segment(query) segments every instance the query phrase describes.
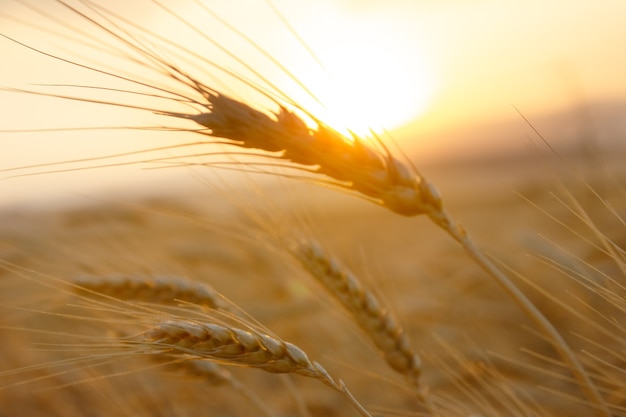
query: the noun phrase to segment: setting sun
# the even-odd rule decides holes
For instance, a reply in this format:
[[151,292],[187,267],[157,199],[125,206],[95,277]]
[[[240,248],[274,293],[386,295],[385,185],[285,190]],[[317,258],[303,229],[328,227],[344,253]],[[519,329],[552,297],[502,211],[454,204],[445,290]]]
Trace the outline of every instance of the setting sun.
[[424,112],[433,93],[434,85],[433,74],[424,59],[418,55],[407,56],[406,51],[410,50],[402,39],[387,31],[379,32],[355,24],[347,31],[349,35],[343,38],[325,38],[318,43],[327,43],[319,50],[328,72],[328,78],[315,84],[315,90],[328,109],[331,122],[359,133],[365,133],[370,129],[378,130],[391,129],[419,116]]
[[[309,19],[308,22],[324,20],[325,24],[324,30],[315,30],[307,27],[307,21],[300,25],[309,47],[315,54],[321,65],[312,65],[308,62],[286,58],[286,62],[301,81],[313,91],[324,107],[322,120],[340,129],[347,129],[360,134],[366,134],[371,130],[390,130],[417,118],[424,113],[435,92],[436,87],[435,72],[425,50],[394,25],[391,16],[380,16],[372,11],[359,13],[337,10],[329,11],[321,8],[319,19]],[[296,99],[308,109],[317,107],[313,100],[305,95]]]

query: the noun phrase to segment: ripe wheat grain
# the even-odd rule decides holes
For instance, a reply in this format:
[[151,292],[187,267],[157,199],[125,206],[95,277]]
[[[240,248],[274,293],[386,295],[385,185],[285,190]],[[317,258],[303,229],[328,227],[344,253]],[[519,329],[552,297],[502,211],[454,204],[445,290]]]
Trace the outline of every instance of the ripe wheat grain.
[[421,372],[421,361],[419,357],[414,351],[409,340],[402,327],[393,316],[389,308],[385,307],[375,294],[364,287],[358,278],[350,271],[339,264],[336,259],[325,253],[319,245],[311,242],[302,242],[294,250],[294,255],[305,269],[350,313],[351,317],[370,339],[380,352],[389,366],[397,372],[405,376],[409,382],[417,386]]
[[342,381],[335,381],[319,363],[310,360],[304,351],[290,343],[252,329],[246,329],[207,322],[199,323],[187,321],[167,321],[158,324],[147,331],[124,342],[135,348],[139,348],[144,353],[152,355],[178,354],[193,358],[210,360],[221,364],[254,368],[273,373],[284,373],[297,374],[316,379],[343,394],[363,416],[371,416],[350,393]]
[[228,309],[228,304],[220,294],[208,285],[173,276],[157,275],[146,276],[138,275],[111,275],[103,277],[94,275],[82,275],[72,279],[73,289],[80,294],[84,294],[86,289],[89,294],[110,296],[117,299],[139,301],[162,304],[177,304],[184,302],[193,304],[211,309]]

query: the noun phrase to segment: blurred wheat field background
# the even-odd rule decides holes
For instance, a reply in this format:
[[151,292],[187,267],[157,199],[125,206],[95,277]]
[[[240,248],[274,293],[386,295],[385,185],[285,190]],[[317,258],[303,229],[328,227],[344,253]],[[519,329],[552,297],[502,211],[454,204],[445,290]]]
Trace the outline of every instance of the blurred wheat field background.
[[[321,90],[320,101],[332,101],[328,108],[317,103],[296,80],[302,80],[314,95],[322,86],[298,67],[292,80],[244,37],[248,36],[292,70],[294,53],[313,68],[333,57],[324,55],[302,16],[311,15],[317,6],[254,2],[233,8],[192,2],[174,11],[157,2],[121,4],[53,1],[37,4],[2,2],[7,50],[41,61],[19,77],[17,60],[7,73],[3,97],[16,99],[2,127],[3,185],[7,191],[0,215],[1,308],[0,415],[188,416],[197,414],[286,416],[383,415],[491,416],[626,415],[626,358],[624,326],[626,209],[623,134],[620,123],[584,131],[592,136],[543,137],[518,114],[519,130],[533,139],[459,160],[471,146],[460,144],[449,159],[435,158],[434,144],[415,144],[405,139],[410,121],[364,118],[392,131],[378,142]],[[210,101],[195,80],[267,113],[285,106],[308,124],[307,132],[325,132],[342,139],[316,151],[322,167],[315,168],[286,143],[288,159],[263,146],[206,145],[221,140],[202,134],[218,125],[192,125],[180,112],[217,112],[217,101],[207,110],[174,94]],[[440,201],[553,325],[577,358],[600,398],[594,401],[556,350],[554,344],[459,244],[433,223]],[[352,14],[369,19],[384,10],[402,10],[400,1],[388,6],[318,3],[330,23]],[[382,174],[398,190],[410,192],[417,217],[401,216],[403,208],[378,186]],[[439,118],[434,89],[416,102],[399,104],[417,110],[425,126]],[[349,158],[333,166],[333,154],[346,150],[359,155],[357,166],[382,170],[362,183]],[[259,20],[271,18],[289,44],[267,31],[245,32]],[[389,136],[396,137],[420,171],[413,170]],[[418,74],[432,85],[441,73],[425,70]],[[310,55],[294,37],[300,33],[317,55]],[[432,126],[411,132],[416,137],[436,131]],[[139,55],[123,39],[154,55]],[[593,126],[578,113],[576,126]],[[69,102],[60,114],[45,110]],[[422,91],[419,84],[407,87],[408,94]],[[91,99],[139,108],[97,104]],[[442,201],[430,187],[431,182],[441,191]],[[520,150],[530,143],[537,143],[536,150]],[[497,101],[485,95],[485,108]],[[121,180],[98,183],[109,175]],[[349,136],[351,127],[364,142]],[[79,62],[107,74],[72,64]]]

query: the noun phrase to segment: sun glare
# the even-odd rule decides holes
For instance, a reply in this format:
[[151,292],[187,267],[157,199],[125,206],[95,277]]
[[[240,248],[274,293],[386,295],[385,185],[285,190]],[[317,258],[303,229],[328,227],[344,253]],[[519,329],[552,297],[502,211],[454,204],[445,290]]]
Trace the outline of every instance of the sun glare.
[[327,85],[318,87],[329,110],[330,114],[347,127],[359,133],[372,129],[376,130],[391,129],[418,117],[425,111],[432,92],[432,78],[420,57],[407,55],[396,39],[378,34],[376,38],[366,39],[362,37],[350,39],[348,43],[327,48],[324,54],[329,63],[330,81]]
[[[382,18],[371,13],[339,13],[335,12],[319,16],[319,20],[325,20],[324,30],[312,30],[307,33],[306,41],[322,63],[324,68],[296,61],[292,65],[295,74],[311,89],[324,105],[323,121],[339,129],[347,129],[359,134],[366,134],[371,131],[391,130],[417,118],[426,111],[435,91],[436,82],[433,69],[426,52],[417,46],[415,40],[395,28],[392,16]],[[297,100],[306,106],[307,98]]]

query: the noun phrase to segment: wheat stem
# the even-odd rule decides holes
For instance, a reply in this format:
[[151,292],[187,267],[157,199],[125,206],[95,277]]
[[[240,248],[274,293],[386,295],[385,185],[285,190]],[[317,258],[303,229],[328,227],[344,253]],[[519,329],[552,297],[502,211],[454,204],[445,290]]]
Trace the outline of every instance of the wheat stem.
[[506,274],[491,261],[476,244],[464,228],[453,220],[445,210],[439,210],[428,213],[429,218],[440,227],[462,246],[468,255],[501,286],[504,290],[516,303],[520,308],[546,335],[553,346],[567,365],[584,393],[591,403],[595,405],[598,415],[605,417],[611,417],[611,413],[596,386],[589,377],[583,366],[562,336],[554,326],[534,304],[512,281]]

